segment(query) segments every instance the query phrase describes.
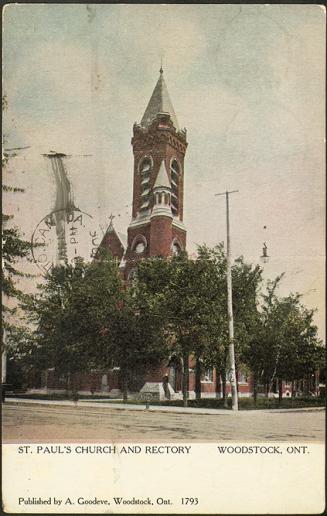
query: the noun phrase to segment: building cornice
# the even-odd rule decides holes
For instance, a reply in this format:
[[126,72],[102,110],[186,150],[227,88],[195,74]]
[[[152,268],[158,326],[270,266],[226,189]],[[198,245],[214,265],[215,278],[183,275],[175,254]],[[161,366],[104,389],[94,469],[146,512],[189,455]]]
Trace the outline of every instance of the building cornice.
[[138,218],[132,219],[128,227],[128,228],[132,228],[144,226],[148,225],[150,222],[150,215],[148,215],[145,217],[140,219]]
[[172,224],[173,226],[186,232],[186,228],[183,222],[178,219],[174,217],[173,220]]

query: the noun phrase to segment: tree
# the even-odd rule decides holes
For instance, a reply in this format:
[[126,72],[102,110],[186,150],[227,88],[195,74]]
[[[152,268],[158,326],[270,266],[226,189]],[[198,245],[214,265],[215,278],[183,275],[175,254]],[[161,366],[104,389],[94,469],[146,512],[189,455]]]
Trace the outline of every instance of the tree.
[[[22,293],[17,284],[17,280],[22,277],[30,276],[17,268],[16,264],[29,255],[31,247],[30,243],[22,238],[21,232],[18,227],[9,225],[13,218],[13,214],[2,213],[2,219],[3,223],[2,230],[2,257],[1,284],[3,300],[7,304],[2,304],[3,322],[3,328],[9,331],[12,325],[8,316],[15,313],[15,306],[9,306],[10,300],[14,301],[20,298]],[[7,180],[10,174],[9,159],[15,155],[10,153],[4,149],[2,160],[2,168]],[[15,187],[9,184],[3,183],[2,188],[3,193],[21,193],[25,191],[21,188]],[[3,112],[7,107],[7,99],[3,96],[2,103]]]
[[312,377],[323,363],[322,348],[321,343],[317,335],[317,328],[313,321],[314,310],[309,310],[300,303],[301,296],[292,294],[277,301],[277,323],[280,328],[280,343],[276,357],[274,373],[278,379],[279,385],[279,401],[281,401],[282,393],[282,380],[289,380],[293,381],[304,379],[307,391],[309,391]]
[[86,264],[81,258],[77,258],[73,264],[54,266],[46,276],[44,284],[39,285],[37,294],[26,298],[22,306],[27,316],[27,322],[33,329],[32,339],[34,343],[33,358],[47,368],[53,367],[62,374],[66,375],[68,382],[68,386],[74,393],[77,389],[77,373],[98,367],[96,352],[97,343],[102,329],[114,312],[122,287],[115,262],[108,257],[102,257],[102,261]]
[[318,368],[321,362],[322,349],[321,344],[317,336],[317,328],[313,322],[314,311],[306,309],[300,302],[301,294],[290,294],[285,297],[279,297],[276,292],[283,275],[272,281],[268,281],[266,292],[261,295],[262,301],[260,308],[253,320],[253,329],[249,334],[249,338],[245,343],[243,354],[243,359],[252,371],[253,377],[253,394],[256,403],[257,395],[257,387],[258,383],[265,385],[268,396],[274,383],[278,381],[279,389],[279,397],[281,401],[283,380],[300,380],[314,373]]
[[106,368],[119,367],[124,399],[127,399],[128,384],[136,371],[139,373],[162,359],[165,352],[165,343],[162,326],[158,318],[154,317],[155,304],[150,305],[147,299],[142,294],[141,290],[134,287],[126,288],[119,274],[118,265],[107,251],[101,250],[97,260],[91,263],[86,263],[80,258],[75,259],[75,263],[53,267],[46,276],[44,284],[38,285],[38,294],[26,298],[23,308],[27,314],[27,322],[34,328],[31,335],[22,340],[17,349],[20,356],[26,356],[23,350],[32,341],[32,357],[43,369],[53,367],[68,379],[68,386],[75,394],[78,389],[77,374],[94,369],[102,370]]
[[167,357],[167,340],[165,336],[164,328],[155,303],[148,300],[143,294],[142,290],[135,285],[122,291],[120,303],[116,305],[114,312],[107,321],[98,341],[98,362],[105,363],[109,366],[119,367],[124,402],[126,402],[130,383],[136,378],[140,378],[148,369],[159,365],[161,361]]
[[167,260],[160,258],[153,258],[140,262],[138,266],[137,282],[139,290],[143,292],[143,297],[150,299],[150,304],[158,306],[158,311],[157,316],[162,325],[166,325],[169,340],[173,345],[174,354],[178,359],[183,361],[183,391],[184,403],[187,404],[188,377],[190,346],[189,325],[191,316],[194,311],[193,301],[189,294],[187,287],[192,281],[192,265],[185,252],[180,256]]
[[[143,284],[148,296],[153,299],[160,297],[161,318],[165,320],[171,336],[171,353],[183,363],[183,402],[187,405],[190,360],[195,362],[196,397],[201,398],[201,375],[204,367],[215,367],[223,382],[223,394],[226,399],[226,362],[228,346],[228,331],[226,273],[226,259],[222,243],[212,250],[204,245],[198,247],[197,259],[190,260],[185,252],[168,260],[156,258],[141,262],[138,269],[138,281]],[[240,349],[247,332],[251,332],[251,322],[256,309],[256,293],[261,280],[261,270],[259,266],[255,267],[245,264],[243,259],[239,257],[233,268],[234,294],[233,298],[235,314],[237,315],[235,325],[236,329],[235,334]],[[241,353],[238,350],[237,356],[239,364]]]
[[[220,376],[222,381],[222,390],[225,407],[227,406],[226,387],[226,366],[228,350],[228,325],[227,302],[226,273],[226,258],[223,245],[221,244],[213,249],[204,247],[199,249],[199,256],[210,264],[210,275],[212,283],[216,286],[216,290],[212,287],[211,291],[213,295],[212,299],[213,303],[211,309],[212,313],[215,317],[212,321],[211,330],[207,336],[207,348],[205,354],[205,362],[216,369],[216,393],[221,391]],[[232,295],[234,319],[234,335],[236,362],[237,371],[244,366],[244,358],[243,353],[256,328],[257,308],[257,298],[262,279],[262,270],[260,266],[245,263],[244,258],[240,257],[235,260],[232,269],[233,297]]]
[[[21,298],[23,293],[19,287],[19,279],[32,276],[23,271],[20,266],[29,255],[31,248],[31,244],[23,238],[20,229],[12,224],[13,214],[2,213],[2,259],[1,278],[2,300],[2,335],[3,349],[2,360],[4,364],[4,368],[6,371],[7,355],[7,342],[12,336],[14,341],[17,331],[17,303]],[[4,194],[14,193],[23,193],[24,189],[7,184],[10,173],[10,159],[14,154],[4,150],[2,158],[2,169],[6,179],[2,186],[2,190]],[[2,99],[2,111],[4,112],[7,108],[7,99],[5,95]],[[6,137],[4,137],[4,143],[6,143]]]

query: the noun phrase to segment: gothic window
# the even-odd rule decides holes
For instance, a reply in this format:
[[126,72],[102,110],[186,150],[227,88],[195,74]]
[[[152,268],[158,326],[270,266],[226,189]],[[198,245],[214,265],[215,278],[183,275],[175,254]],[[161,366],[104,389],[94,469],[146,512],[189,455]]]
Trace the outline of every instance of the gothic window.
[[139,168],[140,176],[140,196],[141,194],[140,211],[143,212],[148,210],[150,202],[150,177],[152,166],[152,162],[149,157],[145,157],[142,161]]
[[178,241],[175,239],[172,244],[171,248],[173,256],[178,256],[181,252],[181,247]]
[[171,163],[170,169],[171,175],[171,185],[172,189],[171,200],[171,210],[172,208],[173,215],[177,215],[179,210],[179,184],[180,168],[178,163],[176,159],[173,159]]
[[139,234],[134,239],[131,246],[132,252],[133,250],[136,254],[141,255],[145,250],[147,246],[147,242],[145,237],[143,235]]

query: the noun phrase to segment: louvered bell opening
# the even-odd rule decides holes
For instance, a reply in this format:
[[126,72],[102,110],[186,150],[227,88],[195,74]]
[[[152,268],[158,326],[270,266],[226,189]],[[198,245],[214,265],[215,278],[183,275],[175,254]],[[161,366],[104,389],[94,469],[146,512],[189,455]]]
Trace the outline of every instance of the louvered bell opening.
[[146,211],[144,210],[148,209],[150,203],[149,200],[147,200],[143,202],[140,208],[140,211]]
[[178,177],[179,172],[179,168],[177,163],[178,162],[174,161],[173,162],[171,165],[171,169],[172,173],[176,174]]
[[178,180],[176,176],[172,174],[171,180],[171,184],[173,188],[177,189],[178,187]]
[[172,192],[171,201],[171,208],[174,215],[176,215],[178,212],[178,198]]
[[148,174],[147,176],[142,178],[141,185],[145,185],[149,183],[150,177]]
[[145,161],[142,165],[140,170],[142,174],[146,172],[149,172],[151,168],[151,163],[149,161]]

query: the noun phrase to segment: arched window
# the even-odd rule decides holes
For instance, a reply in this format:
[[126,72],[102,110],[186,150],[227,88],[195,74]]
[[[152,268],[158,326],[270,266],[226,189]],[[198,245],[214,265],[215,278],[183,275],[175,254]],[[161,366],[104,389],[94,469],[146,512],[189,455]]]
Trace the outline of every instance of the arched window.
[[173,159],[170,166],[171,178],[171,185],[172,189],[171,200],[171,208],[174,215],[177,215],[179,210],[179,184],[180,168],[178,163],[176,159]]
[[149,209],[150,202],[150,177],[152,166],[152,161],[149,157],[145,157],[141,162],[139,167],[140,177],[140,196],[141,194],[140,211],[143,212]]
[[182,248],[178,240],[175,238],[173,242],[172,241],[171,249],[173,256],[178,256],[181,252]]
[[132,251],[139,255],[143,254],[145,250],[147,247],[147,241],[145,237],[143,235],[139,234],[134,239],[131,246]]

